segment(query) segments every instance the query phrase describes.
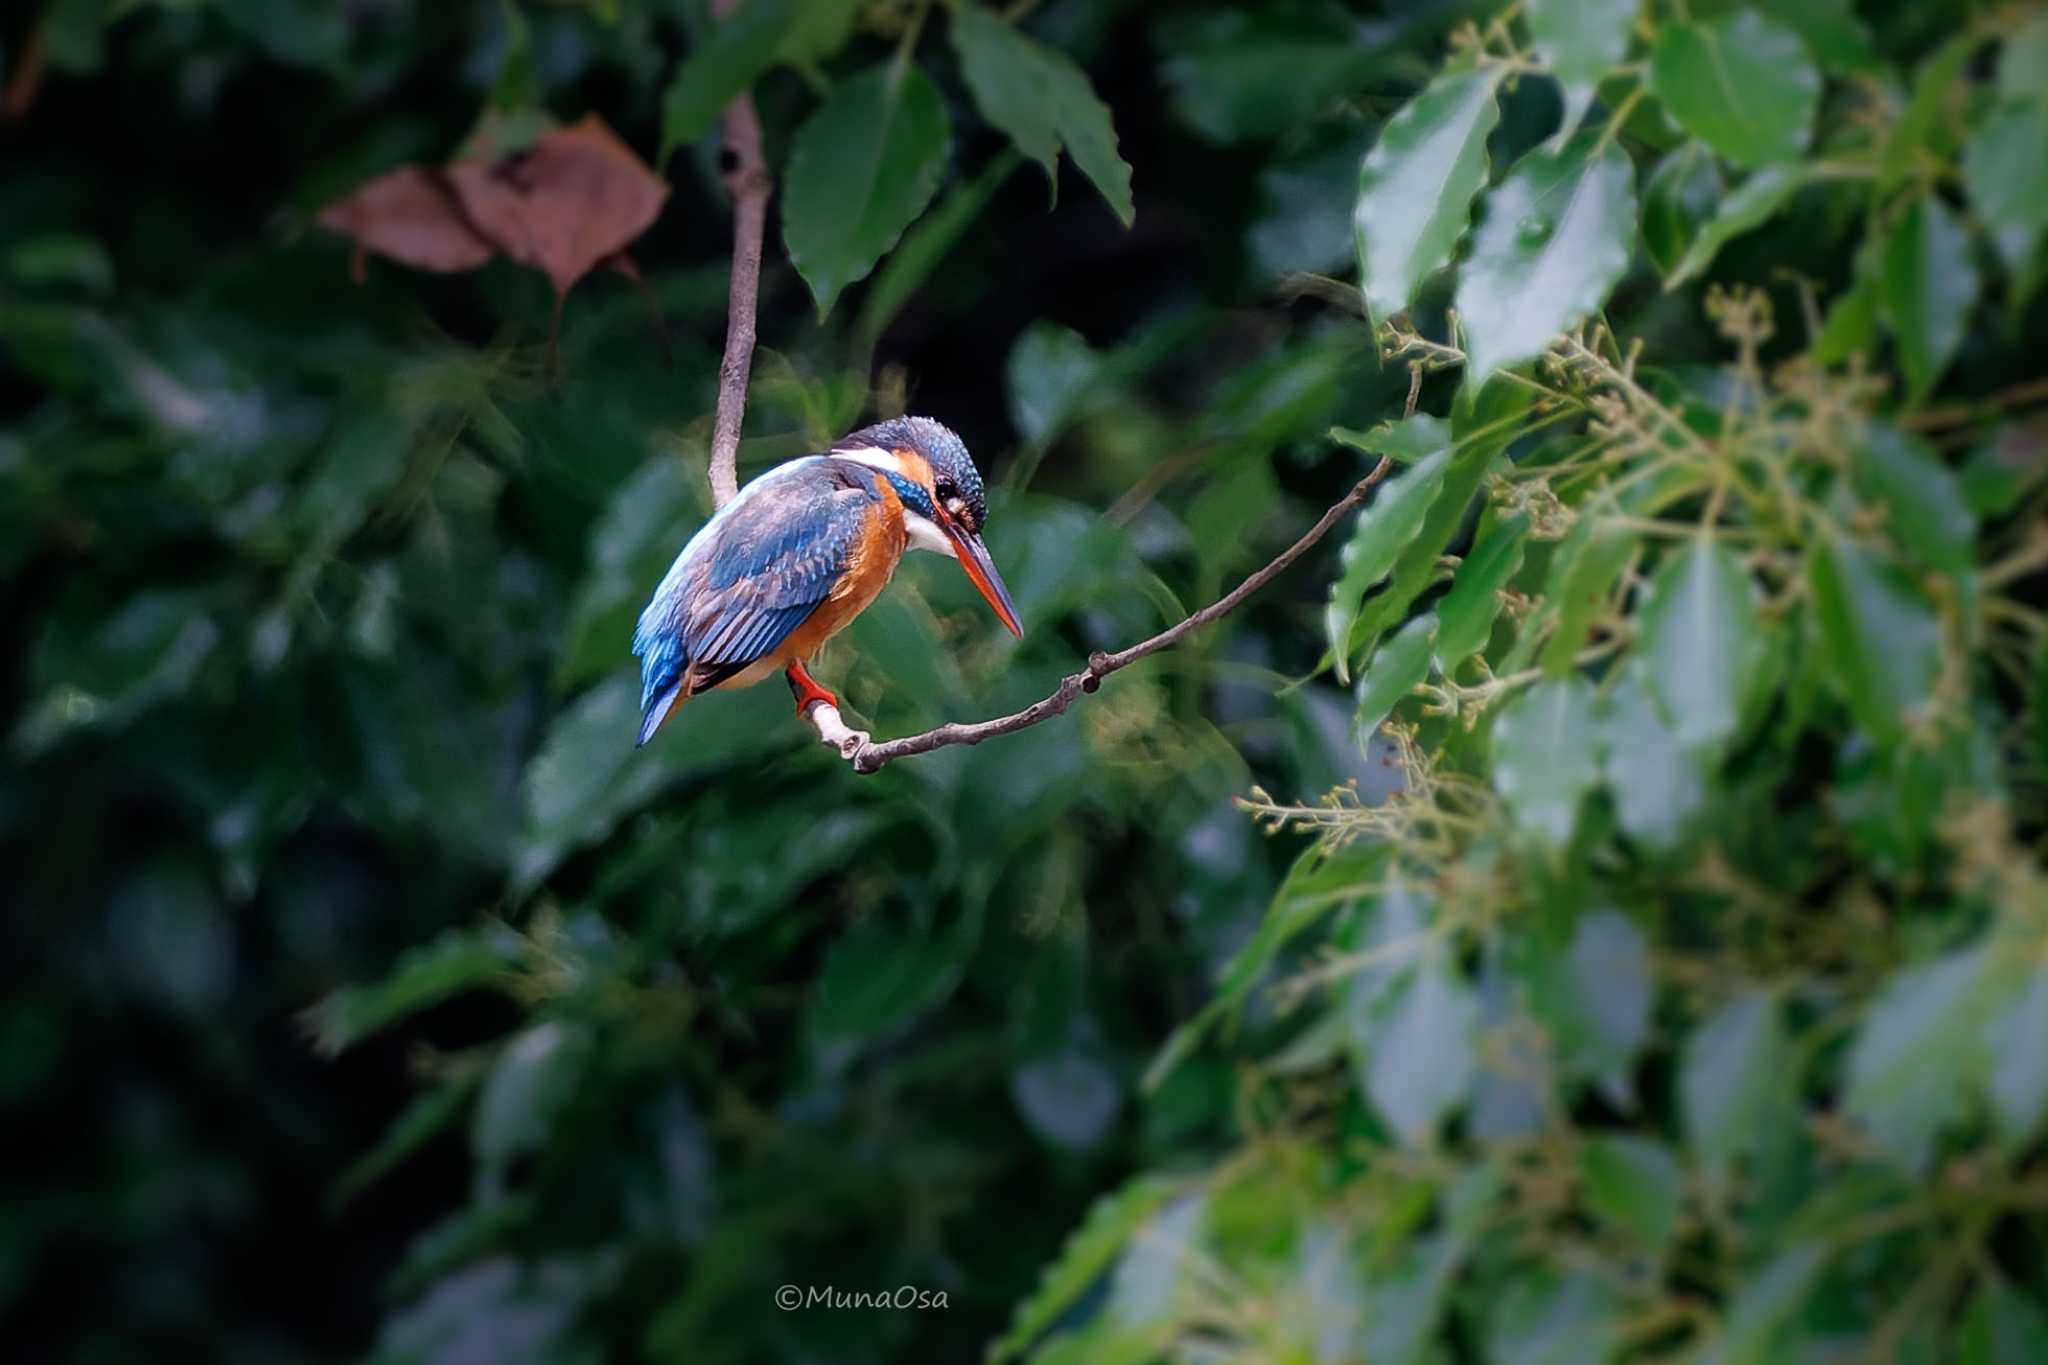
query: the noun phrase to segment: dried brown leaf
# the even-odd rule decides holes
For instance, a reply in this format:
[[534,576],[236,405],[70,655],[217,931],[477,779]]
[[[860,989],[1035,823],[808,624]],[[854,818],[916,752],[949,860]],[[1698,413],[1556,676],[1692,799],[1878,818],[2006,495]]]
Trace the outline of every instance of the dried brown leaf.
[[377,178],[320,210],[318,224],[353,240],[357,246],[417,268],[445,272],[467,271],[483,264],[493,253],[492,244],[471,225],[453,191],[437,169],[418,165],[404,165]]

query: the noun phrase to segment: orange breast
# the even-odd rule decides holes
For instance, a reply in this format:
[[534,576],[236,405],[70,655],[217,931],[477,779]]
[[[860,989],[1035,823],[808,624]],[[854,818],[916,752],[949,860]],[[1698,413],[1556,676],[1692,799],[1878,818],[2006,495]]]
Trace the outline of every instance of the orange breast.
[[862,530],[850,553],[848,567],[827,598],[775,651],[778,669],[789,662],[807,660],[872,602],[893,575],[907,544],[901,500],[886,480],[879,480],[883,499],[869,508]]

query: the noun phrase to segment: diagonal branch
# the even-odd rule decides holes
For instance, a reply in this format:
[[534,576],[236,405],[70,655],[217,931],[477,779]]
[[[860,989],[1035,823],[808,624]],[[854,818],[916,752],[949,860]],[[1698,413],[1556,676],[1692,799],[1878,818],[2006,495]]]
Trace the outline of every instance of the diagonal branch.
[[[726,340],[719,375],[719,388],[708,476],[716,506],[724,506],[738,491],[736,463],[756,335],[756,316],[766,209],[773,185],[762,154],[762,131],[750,90],[744,88],[729,103],[722,118],[722,177],[734,210],[734,240]],[[736,5],[737,0],[714,0],[714,13],[723,20]]]
[[946,723],[922,733],[877,743],[863,732],[846,728],[835,706],[815,701],[806,712],[822,742],[837,749],[859,774],[873,773],[893,760],[953,745],[970,745],[1028,728],[1067,711],[1081,696],[1096,692],[1103,678],[1151,654],[1169,648],[1194,631],[1235,610],[1323,538],[1336,523],[1362,503],[1390,470],[1390,460],[1385,458],[1291,546],[1225,596],[1156,635],[1117,652],[1092,654],[1083,670],[1066,676],[1050,695],[1012,714],[974,723]]

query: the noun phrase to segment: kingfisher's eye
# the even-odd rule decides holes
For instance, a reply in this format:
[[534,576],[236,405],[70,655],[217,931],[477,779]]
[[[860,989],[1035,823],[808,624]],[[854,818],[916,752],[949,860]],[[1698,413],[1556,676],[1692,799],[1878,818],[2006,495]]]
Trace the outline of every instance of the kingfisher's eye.
[[952,480],[945,478],[940,478],[935,483],[935,493],[940,502],[950,502],[957,498],[958,491]]

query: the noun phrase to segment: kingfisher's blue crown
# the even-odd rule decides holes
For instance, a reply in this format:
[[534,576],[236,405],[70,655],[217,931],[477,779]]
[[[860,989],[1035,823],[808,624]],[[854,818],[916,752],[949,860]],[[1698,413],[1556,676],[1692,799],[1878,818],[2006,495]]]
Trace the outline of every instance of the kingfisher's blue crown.
[[978,530],[986,520],[986,498],[982,479],[962,439],[944,424],[927,417],[907,416],[879,423],[849,434],[836,445],[840,449],[871,447],[885,449],[910,448],[922,456],[933,466],[936,483],[951,482],[968,505],[971,515],[970,528]]

